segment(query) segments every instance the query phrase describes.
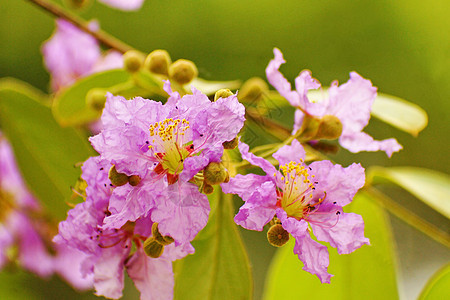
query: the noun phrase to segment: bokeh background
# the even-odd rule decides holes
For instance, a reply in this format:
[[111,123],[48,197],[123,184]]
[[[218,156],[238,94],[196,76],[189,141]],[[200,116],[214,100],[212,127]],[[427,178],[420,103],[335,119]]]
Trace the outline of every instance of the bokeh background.
[[[345,166],[356,160],[366,166],[374,165],[395,166],[409,165],[434,169],[449,174],[450,46],[450,3],[445,0],[420,1],[416,0],[323,0],[319,1],[305,0],[204,0],[182,1],[147,0],[139,12],[126,13],[112,9],[94,1],[86,10],[79,12],[86,20],[97,19],[103,29],[146,53],[158,48],[168,50],[173,59],[188,58],[197,64],[201,77],[212,80],[248,79],[253,76],[265,77],[264,71],[275,46],[281,49],[288,63],[281,68],[288,79],[293,80],[302,69],[310,69],[315,77],[325,85],[336,79],[342,82],[347,81],[349,72],[354,70],[372,81],[379,91],[401,97],[419,105],[429,114],[429,126],[416,138],[375,120],[371,122],[367,131],[379,139],[395,136],[405,148],[390,159],[383,153],[364,153],[353,155],[343,149],[333,158]],[[54,18],[25,0],[0,0],[0,77],[11,76],[28,82],[44,91],[48,91],[49,77],[42,63],[41,46],[54,30]],[[400,270],[400,295],[405,299],[415,298],[430,275],[446,262],[450,261],[450,252],[444,247],[392,217]],[[0,290],[6,288],[28,293],[28,299],[93,299],[97,297],[76,294],[57,279],[43,282],[30,275],[16,271],[12,274],[0,274]],[[265,241],[264,234],[243,232],[252,263],[255,280],[255,299],[261,299],[265,273],[274,251]],[[449,221],[406,193],[395,188],[384,189],[398,201],[445,231],[450,231]],[[139,298],[132,288],[125,293],[130,300]],[[15,287],[13,281],[20,277],[29,284]]]

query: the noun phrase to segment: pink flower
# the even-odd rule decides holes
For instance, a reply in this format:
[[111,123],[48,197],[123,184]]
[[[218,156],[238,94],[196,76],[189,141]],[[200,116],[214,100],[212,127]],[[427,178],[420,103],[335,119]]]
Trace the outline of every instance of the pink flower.
[[172,237],[177,245],[192,241],[198,232],[206,225],[210,208],[206,195],[202,194],[196,184],[192,183],[193,178],[211,162],[220,162],[224,150],[223,143],[236,137],[243,125],[245,111],[243,105],[239,103],[235,95],[212,102],[202,93],[194,89],[193,94],[181,97],[170,90],[170,86],[167,82],[165,87],[170,97],[166,104],[137,97],[132,100],[127,100],[119,96],[108,95],[102,117],[103,129],[100,133],[89,140],[103,158],[116,167],[118,172],[131,176],[138,176],[142,179],[137,186],[125,185],[116,188],[109,205],[109,210],[112,214],[105,219],[104,228],[119,228],[129,221],[133,222],[141,217],[150,215],[152,221],[158,223],[161,233]]
[[[52,89],[56,91],[62,88],[70,85],[78,79],[96,72],[117,68],[121,68],[123,64],[121,54],[113,51],[103,54],[96,39],[90,35],[82,31],[72,24],[62,19],[56,21],[57,28],[52,37],[43,45],[42,50],[45,64],[51,75]],[[89,26],[93,29],[99,28],[97,22],[91,22]]]
[[92,278],[96,294],[110,298],[117,299],[121,297],[124,284],[124,271],[126,271],[141,293],[141,299],[172,299],[174,282],[171,262],[193,252],[193,247],[188,243],[177,246],[173,243],[165,246],[164,251],[160,257],[156,258],[149,257],[144,251],[144,243],[152,234],[152,227],[153,223],[149,215],[140,217],[133,222],[128,222],[119,228],[104,228],[106,218],[114,213],[111,205],[112,197],[122,198],[121,205],[125,203],[127,194],[125,190],[114,187],[108,178],[110,163],[98,157],[93,157],[84,162],[82,178],[87,182],[86,195],[86,201],[69,211],[67,219],[59,224],[59,234],[53,239],[59,245],[64,245],[72,250],[84,253],[85,257],[78,271],[88,278]]
[[141,7],[144,1],[145,0],[98,0],[101,2],[115,8],[126,11],[137,10]]
[[239,149],[243,158],[253,164],[262,168],[266,175],[262,176],[252,174],[236,176],[222,186],[224,192],[238,194],[245,202],[235,217],[235,222],[247,229],[261,231],[266,224],[273,220],[281,224],[284,229],[296,239],[294,252],[304,264],[303,269],[318,276],[322,283],[329,283],[332,275],[327,272],[329,261],[327,247],[313,240],[310,235],[309,225],[317,239],[328,243],[337,249],[339,254],[348,254],[365,244],[369,244],[369,240],[364,237],[364,223],[361,216],[353,213],[343,213],[343,207],[351,202],[355,194],[364,184],[364,169],[357,163],[345,168],[339,165],[334,165],[329,161],[314,162],[308,166],[303,163],[305,155],[303,148],[298,141],[294,140],[291,146],[284,146],[272,156],[280,162],[280,169],[276,170],[269,162],[250,153],[248,145],[240,142]]
[[333,82],[331,86],[328,90],[329,97],[319,102],[313,102],[308,97],[308,91],[320,88],[320,83],[312,77],[310,71],[302,71],[295,81],[296,90],[291,90],[291,85],[281,73],[279,69],[285,61],[280,50],[274,47],[274,52],[275,58],[270,61],[266,69],[267,80],[275,87],[280,94],[288,100],[291,105],[297,108],[295,115],[294,133],[301,128],[306,114],[308,116],[322,117],[326,115],[332,115],[337,117],[342,124],[343,128],[342,133],[339,139],[341,146],[352,152],[384,150],[389,157],[395,152],[401,150],[402,146],[393,138],[380,141],[376,141],[369,135],[361,130],[368,125],[372,104],[376,97],[376,89],[369,80],[365,79],[355,72],[350,72],[350,80],[339,87],[337,82]]
[[[88,278],[83,278],[80,273],[73,272],[73,268],[83,257],[82,253],[73,252],[63,247],[56,247],[52,243],[49,234],[52,230],[51,225],[46,222],[45,216],[38,202],[30,193],[24,183],[15,161],[11,147],[0,131],[0,269],[11,261],[17,262],[21,267],[42,277],[48,277],[54,273],[58,273],[77,289],[83,290],[91,288],[93,282]],[[17,253],[13,256],[7,254],[9,250],[17,247]],[[49,247],[53,248],[55,255],[50,252]],[[68,264],[67,258],[70,254],[71,259]]]

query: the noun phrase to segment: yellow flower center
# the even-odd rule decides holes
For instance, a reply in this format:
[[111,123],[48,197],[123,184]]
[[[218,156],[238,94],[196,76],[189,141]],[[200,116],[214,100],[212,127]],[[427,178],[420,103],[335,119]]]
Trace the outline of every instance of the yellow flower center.
[[301,163],[297,163],[292,161],[287,164],[280,166],[280,174],[275,173],[274,176],[277,177],[281,175],[281,178],[277,178],[278,186],[278,205],[286,212],[288,216],[298,219],[305,218],[316,206],[322,202],[324,198],[312,203],[313,199],[314,183],[311,181],[314,175],[309,175],[307,167]]
[[183,170],[183,161],[189,156],[193,150],[193,145],[185,142],[185,133],[190,128],[189,123],[186,119],[173,119],[171,118],[151,125],[149,129],[150,131],[150,136],[153,138],[152,143],[149,147],[150,150],[156,151],[155,156],[161,164],[154,170],[158,173],[166,172],[170,175],[175,175],[181,173]]

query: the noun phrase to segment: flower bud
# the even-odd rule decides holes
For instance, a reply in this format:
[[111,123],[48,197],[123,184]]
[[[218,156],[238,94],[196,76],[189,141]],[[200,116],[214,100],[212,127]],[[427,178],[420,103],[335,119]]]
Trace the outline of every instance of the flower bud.
[[315,139],[321,120],[313,116],[307,115],[305,115],[303,121],[302,127],[301,129],[302,133],[301,136],[306,139]]
[[216,101],[220,98],[224,98],[223,99],[230,97],[229,96],[235,95],[228,89],[221,89],[216,92],[214,97],[214,101]]
[[139,52],[135,50],[129,50],[123,54],[123,61],[125,70],[129,71],[129,72],[133,73],[139,70],[143,64],[144,59],[142,54]]
[[207,195],[212,194],[214,191],[214,189],[212,185],[205,183],[204,182],[203,189],[203,193]]
[[141,179],[138,175],[132,175],[128,177],[128,181],[130,185],[135,186],[136,186],[140,183]]
[[268,242],[272,245],[276,247],[280,247],[287,243],[289,239],[289,233],[283,228],[281,224],[275,224],[268,230],[267,235]]
[[263,94],[269,90],[268,84],[262,79],[258,77],[252,77],[245,82],[240,89],[238,95],[239,100],[247,100],[247,102],[256,101],[254,100],[259,100]]
[[127,182],[128,184],[128,177],[127,175],[122,173],[118,173],[115,167],[113,165],[109,171],[108,177],[113,185],[116,186],[121,186],[126,184]]
[[340,121],[336,116],[332,115],[325,115],[320,121],[320,122],[316,136],[317,139],[330,139],[330,140],[339,138],[342,133],[343,127],[342,123]]
[[237,146],[239,142],[239,140],[237,137],[229,141],[223,143],[224,150],[225,149],[235,149]]
[[192,61],[187,60],[183,59],[180,59],[171,64],[168,71],[169,75],[169,78],[182,85],[186,84],[190,82],[195,78],[197,77],[198,73],[197,67],[195,65]]
[[148,70],[153,73],[165,75],[168,75],[168,71],[169,67],[172,62],[170,56],[168,52],[164,50],[153,50],[147,57],[144,63],[144,67]]
[[153,223],[152,226],[152,234],[154,239],[163,246],[171,244],[174,240],[172,237],[168,236],[162,236],[158,228],[158,223]]
[[89,90],[86,96],[86,104],[90,107],[97,111],[99,111],[103,110],[106,100],[106,91],[102,89],[94,88],[90,90]]
[[144,251],[149,257],[156,258],[160,257],[163,253],[164,249],[164,245],[163,245],[157,241],[154,237],[150,237],[146,239],[143,246]]
[[217,162],[210,162],[203,171],[204,178],[204,182],[210,185],[213,185],[222,183],[226,180],[228,172],[222,164]]

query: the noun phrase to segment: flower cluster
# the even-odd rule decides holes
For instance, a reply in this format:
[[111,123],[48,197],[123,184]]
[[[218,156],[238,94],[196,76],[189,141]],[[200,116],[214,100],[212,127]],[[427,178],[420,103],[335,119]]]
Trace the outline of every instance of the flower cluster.
[[268,234],[269,242],[276,246],[280,246],[287,242],[290,233],[296,240],[294,251],[304,264],[304,270],[318,276],[323,283],[329,283],[331,276],[327,271],[329,263],[327,247],[313,240],[310,235],[311,229],[319,241],[328,242],[332,246],[337,248],[339,254],[348,254],[365,244],[369,244],[369,240],[364,237],[364,223],[361,216],[356,214],[343,212],[343,207],[351,202],[358,189],[364,185],[364,169],[357,163],[345,168],[339,165],[334,165],[329,161],[320,161],[312,163],[308,166],[304,163],[305,151],[299,142],[294,140],[291,145],[280,148],[273,156],[280,163],[279,171],[268,161],[249,152],[249,147],[244,142],[238,145],[243,159],[260,168],[267,174],[263,176],[252,174],[236,176],[222,186],[224,192],[238,194],[245,202],[234,219],[236,223],[247,229],[261,231],[266,224],[272,221],[273,225]]
[[244,123],[244,108],[234,95],[211,102],[208,97],[193,88],[193,94],[180,97],[178,93],[172,91],[168,81],[164,86],[170,97],[166,104],[138,97],[130,100],[108,94],[101,121],[104,129],[89,140],[101,156],[91,158],[84,163],[82,177],[87,183],[86,200],[70,211],[67,220],[61,223],[55,241],[59,244],[66,244],[88,255],[81,271],[86,276],[92,276],[97,294],[112,298],[120,298],[123,285],[123,270],[126,269],[140,291],[142,299],[169,299],[173,289],[172,261],[194,252],[191,242],[200,230],[206,225],[210,208],[206,195],[202,193],[209,182],[205,170],[211,165],[220,165],[225,143],[235,138]]
[[48,220],[38,202],[29,192],[24,183],[17,167],[12,150],[9,144],[0,131],[0,269],[11,263],[15,263],[27,270],[35,273],[42,277],[48,277],[54,273],[58,273],[76,288],[80,289],[87,289],[91,287],[91,280],[71,271],[73,266],[79,264],[84,257],[83,253],[68,248],[64,245],[55,246],[51,244],[51,236],[55,233],[52,224]]
[[296,91],[291,91],[291,85],[281,73],[279,69],[285,61],[280,50],[276,48],[274,50],[275,59],[271,60],[266,69],[267,80],[275,87],[280,94],[288,100],[291,105],[297,108],[295,115],[294,133],[308,123],[306,119],[311,118],[322,118],[326,116],[332,116],[337,117],[342,126],[342,133],[338,136],[341,146],[352,152],[369,151],[385,151],[389,157],[395,152],[401,150],[402,146],[393,138],[381,141],[374,140],[371,136],[361,131],[368,124],[372,105],[376,97],[376,89],[369,80],[363,78],[355,72],[350,73],[350,80],[339,87],[337,82],[333,82],[328,91],[329,98],[315,102],[310,100],[308,96],[308,91],[317,89],[321,87],[320,83],[312,77],[310,72],[306,70],[301,72],[295,80]]

